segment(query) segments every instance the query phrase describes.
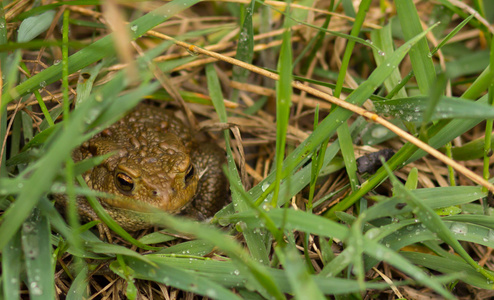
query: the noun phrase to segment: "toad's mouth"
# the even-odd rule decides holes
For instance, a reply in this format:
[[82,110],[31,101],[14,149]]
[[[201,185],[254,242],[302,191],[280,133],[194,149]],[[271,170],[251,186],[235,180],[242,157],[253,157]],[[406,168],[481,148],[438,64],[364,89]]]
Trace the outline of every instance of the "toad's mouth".
[[156,212],[157,210],[173,214],[175,214],[183,210],[193,199],[197,191],[197,180],[191,180],[186,186],[182,183],[179,188],[155,189],[151,189],[147,190],[147,193],[139,193],[147,196],[143,197],[139,197],[123,195],[114,195],[112,194],[108,197],[100,198],[101,202],[105,207],[105,209],[114,208],[118,209],[145,213]]

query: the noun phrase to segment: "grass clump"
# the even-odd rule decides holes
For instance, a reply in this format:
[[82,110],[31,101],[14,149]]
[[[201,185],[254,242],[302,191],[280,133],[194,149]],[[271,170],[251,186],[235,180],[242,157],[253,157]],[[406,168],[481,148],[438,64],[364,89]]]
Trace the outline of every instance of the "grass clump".
[[[27,294],[33,299],[115,297],[240,299],[245,298],[283,298],[316,299],[347,297],[364,298],[386,295],[397,298],[412,298],[418,293],[451,299],[489,297],[494,286],[490,249],[494,247],[494,223],[491,216],[492,181],[489,170],[492,151],[492,81],[492,3],[475,0],[473,8],[454,2],[381,1],[380,7],[371,1],[306,1],[302,3],[176,0],[169,2],[116,3],[112,1],[31,2],[14,0],[0,7],[0,57],[2,88],[0,111],[1,152],[0,157],[0,244],[2,262],[1,289],[5,299],[15,299]],[[100,194],[85,187],[80,175],[105,159],[100,156],[74,164],[70,155],[74,148],[121,118],[144,98],[182,112],[194,130],[207,134],[225,148],[229,163],[223,167],[230,184],[232,203],[218,212],[208,225],[161,213],[155,217],[165,230],[127,233],[106,216],[96,199]],[[97,222],[80,225],[72,203],[65,220],[53,206],[51,194],[86,195],[103,221],[114,231],[113,242],[101,240],[93,228]],[[364,174],[358,173],[356,157],[387,148],[397,152],[382,166],[377,165]]]

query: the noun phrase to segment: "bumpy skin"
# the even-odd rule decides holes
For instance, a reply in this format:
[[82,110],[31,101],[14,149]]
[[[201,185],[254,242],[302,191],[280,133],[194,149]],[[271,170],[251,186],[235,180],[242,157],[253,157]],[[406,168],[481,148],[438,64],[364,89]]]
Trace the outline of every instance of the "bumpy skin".
[[[151,227],[153,225],[145,213],[156,209],[171,213],[179,213],[200,220],[213,216],[215,212],[225,205],[227,200],[227,183],[220,166],[226,161],[224,151],[212,143],[203,143],[199,146],[182,122],[164,110],[149,104],[140,104],[129,114],[85,143],[74,151],[73,157],[76,162],[92,156],[101,155],[111,152],[116,153],[101,164],[84,174],[84,178],[90,188],[118,196],[113,199],[98,199],[105,209],[124,229],[132,231]],[[86,219],[97,219],[96,215],[84,198],[80,197],[78,201],[79,214]],[[66,206],[66,197],[56,197],[57,205]]]

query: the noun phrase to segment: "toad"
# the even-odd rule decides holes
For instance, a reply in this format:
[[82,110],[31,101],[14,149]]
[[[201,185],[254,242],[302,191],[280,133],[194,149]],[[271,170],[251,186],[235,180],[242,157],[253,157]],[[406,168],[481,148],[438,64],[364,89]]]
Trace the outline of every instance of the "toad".
[[[145,213],[156,210],[175,214],[179,213],[191,218],[203,220],[212,216],[227,203],[227,181],[221,169],[226,160],[224,151],[212,142],[200,143],[192,136],[190,129],[168,111],[150,104],[141,103],[125,117],[92,138],[75,150],[72,155],[75,162],[94,156],[104,155],[111,152],[115,153],[99,165],[83,174],[83,178],[90,188],[116,196],[111,198],[99,198],[98,200],[113,219],[126,230],[131,231],[148,228],[154,226]],[[93,220],[98,218],[84,197],[77,197],[78,212],[83,219]],[[57,206],[67,207],[67,197],[56,197]]]

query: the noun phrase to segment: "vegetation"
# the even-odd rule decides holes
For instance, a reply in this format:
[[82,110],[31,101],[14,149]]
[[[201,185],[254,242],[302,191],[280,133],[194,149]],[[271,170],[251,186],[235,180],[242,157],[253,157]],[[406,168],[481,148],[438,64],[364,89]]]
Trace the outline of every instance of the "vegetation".
[[[1,288],[4,299],[28,297],[32,299],[127,297],[131,299],[191,298],[233,299],[294,298],[303,299],[392,297],[414,299],[418,296],[471,299],[492,297],[494,277],[491,249],[494,245],[494,223],[492,205],[493,186],[490,173],[493,120],[493,39],[494,1],[385,1],[211,1],[187,0],[131,2],[105,1],[11,1],[0,2],[0,60],[1,70],[0,137],[0,210]],[[74,164],[70,155],[73,149],[126,114],[144,98],[183,112],[195,130],[206,133],[226,149],[229,164],[224,169],[230,183],[232,203],[217,213],[209,225],[157,212],[163,230],[127,233],[111,220],[96,200],[98,194],[86,187],[80,175],[105,159],[98,157]],[[80,225],[73,200],[65,218],[53,207],[53,193],[64,193],[71,199],[84,194],[113,233],[113,242],[99,237],[95,221]],[[355,158],[383,149],[391,149],[396,152],[385,164],[362,171]]]

